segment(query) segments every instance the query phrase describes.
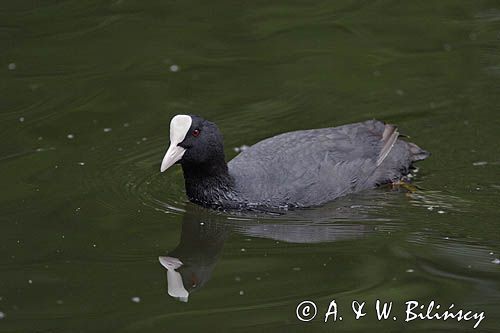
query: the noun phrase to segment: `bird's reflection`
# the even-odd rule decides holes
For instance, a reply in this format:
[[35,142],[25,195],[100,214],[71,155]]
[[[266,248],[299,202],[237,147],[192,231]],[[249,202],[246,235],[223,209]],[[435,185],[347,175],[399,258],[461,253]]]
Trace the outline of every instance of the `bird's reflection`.
[[408,193],[402,197],[400,192],[389,189],[388,191],[372,191],[346,197],[325,206],[312,209],[291,211],[281,216],[271,216],[267,214],[231,213],[223,213],[191,205],[184,215],[179,245],[166,256],[160,257],[160,262],[167,270],[168,295],[187,303],[190,293],[204,286],[211,276],[223,248],[224,242],[231,232],[252,237],[295,243],[322,243],[356,239],[369,235],[383,225],[385,232],[397,227],[390,218],[392,208],[399,212],[402,198],[413,206],[428,209],[432,207],[452,210],[455,198],[431,192]]
[[227,221],[224,217],[212,212],[196,207],[194,209],[184,214],[180,242],[177,247],[166,256],[159,257],[159,261],[167,271],[168,294],[173,297],[183,302],[187,302],[190,293],[200,288],[210,279],[212,272],[221,253],[225,240],[229,233],[229,225],[223,221]]
[[242,234],[248,236],[297,243],[317,243],[359,238],[373,232],[375,225],[359,223],[360,220],[367,220],[368,216],[366,211],[357,206],[346,206],[345,202],[337,207],[328,207],[287,213],[286,218],[263,216],[229,215],[198,207],[193,206],[184,214],[180,242],[177,247],[166,255],[159,257],[159,261],[166,270],[169,295],[183,302],[187,302],[190,294],[204,286],[211,276],[223,248],[225,239],[232,233]]

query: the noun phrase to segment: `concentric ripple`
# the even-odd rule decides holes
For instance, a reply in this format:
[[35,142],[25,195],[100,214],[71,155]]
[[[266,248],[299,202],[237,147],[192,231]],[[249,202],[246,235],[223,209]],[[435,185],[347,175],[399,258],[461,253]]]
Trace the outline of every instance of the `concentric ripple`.
[[[132,139],[122,139],[122,143],[110,142],[115,148],[111,153],[102,153],[96,150],[96,155],[106,154],[98,157],[100,164],[92,173],[87,174],[86,186],[98,191],[103,190],[108,193],[102,193],[103,200],[114,205],[120,202],[127,206],[132,202],[139,202],[143,205],[165,213],[178,214],[184,212],[187,201],[185,197],[183,180],[180,168],[174,168],[166,173],[160,173],[159,167],[165,143],[164,138],[150,139],[146,138]],[[105,198],[110,195],[114,198]]]

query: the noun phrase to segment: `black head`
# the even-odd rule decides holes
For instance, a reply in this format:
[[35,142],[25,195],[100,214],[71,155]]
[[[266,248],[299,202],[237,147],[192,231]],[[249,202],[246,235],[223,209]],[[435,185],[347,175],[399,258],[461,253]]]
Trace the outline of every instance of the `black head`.
[[214,123],[195,115],[178,115],[171,119],[170,128],[170,145],[161,164],[161,172],[163,172],[175,163],[179,163],[186,167],[200,168],[209,169],[222,163],[225,167],[225,160],[223,148],[223,138],[221,133],[218,128]]

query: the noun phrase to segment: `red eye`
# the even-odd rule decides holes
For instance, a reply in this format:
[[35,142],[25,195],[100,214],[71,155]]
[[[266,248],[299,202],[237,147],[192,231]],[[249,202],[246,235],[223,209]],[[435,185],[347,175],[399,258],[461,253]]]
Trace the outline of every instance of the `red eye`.
[[198,137],[200,133],[200,130],[199,129],[195,129],[192,131],[192,135],[195,137]]

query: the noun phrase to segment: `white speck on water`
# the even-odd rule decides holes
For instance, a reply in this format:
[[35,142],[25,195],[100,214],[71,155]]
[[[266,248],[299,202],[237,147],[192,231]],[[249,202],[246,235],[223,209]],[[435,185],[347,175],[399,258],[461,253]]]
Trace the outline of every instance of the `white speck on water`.
[[244,291],[242,290],[240,290],[239,293],[240,296],[243,296],[244,295]]
[[64,303],[63,300],[58,300],[57,299],[56,304],[61,305]]
[[123,148],[120,147],[116,150],[120,151],[123,151]]
[[494,258],[496,259],[492,260],[492,263],[498,265],[500,264],[500,259],[498,258]]
[[5,318],[5,313],[0,311],[0,320]]
[[203,226],[204,224],[204,222],[200,222],[200,225]]
[[180,68],[178,65],[174,64],[170,66],[170,71],[173,72],[177,72],[181,69]]
[[295,271],[301,271],[301,268],[299,267],[293,267],[292,270]]
[[74,137],[74,134],[68,134],[67,137],[69,139],[74,139],[75,135]]
[[427,209],[431,211],[435,208],[433,206],[431,206],[427,207]]
[[62,235],[61,238],[64,239],[65,237],[65,235]]
[[495,253],[493,252],[489,252],[490,255],[493,255]]
[[242,152],[249,148],[249,146],[247,145],[243,145],[239,147],[235,147],[234,150],[236,152]]
[[443,238],[446,240],[449,240],[449,237],[447,236]]
[[238,276],[236,276],[235,279],[235,281],[240,282],[241,280],[242,279]]
[[437,212],[437,213],[442,214],[446,213],[444,212],[446,211],[440,210],[438,211]]
[[75,209],[75,212],[79,212],[81,209],[82,208],[78,207]]
[[25,118],[24,117],[20,117],[19,120],[20,122],[24,122]]
[[256,278],[257,281],[261,281],[261,277],[259,276],[257,277]]
[[38,141],[44,140],[42,139],[44,138],[40,136],[39,138],[38,136]]
[[112,130],[112,128],[104,128],[103,131],[107,133],[107,132],[111,132]]
[[481,187],[476,187],[476,191],[477,189],[479,192],[480,188]]
[[241,248],[241,252],[245,252],[247,250],[245,248]]
[[30,278],[28,281],[29,284],[32,284],[33,282]]
[[125,123],[124,122],[123,127],[128,127],[131,125],[129,123]]
[[9,65],[8,63],[8,69],[11,70],[15,70],[17,67],[18,66],[14,63],[10,63]]
[[78,165],[83,166],[85,165],[85,162],[78,162]]
[[410,269],[412,268],[408,269],[405,271],[408,273],[413,273],[414,271],[414,269]]
[[140,303],[141,300],[140,297],[136,296],[134,297],[133,298],[132,296],[131,301],[135,303]]
[[97,245],[95,244],[92,245],[95,249]]
[[473,166],[483,166],[488,164],[488,162],[484,161],[477,161],[479,162],[475,162],[474,161]]
[[147,137],[143,137],[142,140],[143,141],[147,141]]

